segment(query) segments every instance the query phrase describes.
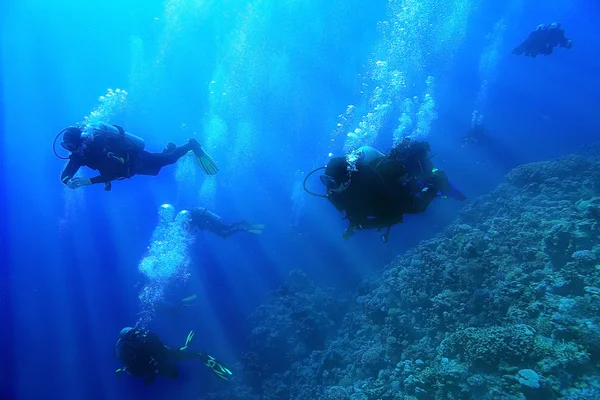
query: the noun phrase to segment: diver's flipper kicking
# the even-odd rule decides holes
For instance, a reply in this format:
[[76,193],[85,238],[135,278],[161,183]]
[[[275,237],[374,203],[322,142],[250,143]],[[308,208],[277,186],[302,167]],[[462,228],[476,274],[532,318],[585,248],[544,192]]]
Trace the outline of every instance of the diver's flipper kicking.
[[188,349],[195,335],[195,331],[190,331],[186,339],[184,346],[178,349],[173,349],[163,344],[157,335],[148,330],[137,328],[124,328],[121,332],[115,348],[116,355],[124,366],[116,370],[117,377],[121,376],[124,371],[133,376],[144,378],[144,382],[148,385],[152,384],[158,375],[175,380],[178,376],[177,362],[194,359],[200,359],[219,379],[228,380],[233,372],[207,353],[189,351]]

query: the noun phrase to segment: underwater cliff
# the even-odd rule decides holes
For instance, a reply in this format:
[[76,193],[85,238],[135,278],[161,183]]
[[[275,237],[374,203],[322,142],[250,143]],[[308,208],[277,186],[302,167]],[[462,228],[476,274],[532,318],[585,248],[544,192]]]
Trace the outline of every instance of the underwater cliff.
[[509,173],[504,182],[491,193],[472,202],[442,233],[407,252],[386,268],[379,279],[362,284],[351,299],[338,298],[334,291],[316,286],[301,270],[292,273],[287,282],[251,316],[254,328],[249,339],[253,350],[243,355],[239,366],[241,370],[228,393],[214,394],[211,399],[321,399],[325,400],[432,399],[600,399],[600,239],[600,158],[597,152],[583,155],[570,155],[559,159],[520,166]]

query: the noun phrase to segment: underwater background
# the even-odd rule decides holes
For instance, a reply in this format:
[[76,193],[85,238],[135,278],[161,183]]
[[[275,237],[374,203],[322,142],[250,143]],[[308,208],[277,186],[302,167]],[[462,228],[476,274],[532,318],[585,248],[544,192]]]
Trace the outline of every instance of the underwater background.
[[[85,1],[6,0],[0,3],[2,64],[1,149],[0,399],[507,399],[600,399],[600,152],[593,145],[599,138],[600,3],[586,0],[423,0]],[[307,174],[334,156],[367,143],[385,152],[402,137],[412,134],[431,142],[434,161],[470,199],[468,203],[437,199],[425,214],[406,217],[383,245],[377,232],[360,232],[347,242],[340,238],[346,223],[329,203],[306,193],[301,184]],[[140,176],[114,183],[111,193],[96,185],[71,191],[59,181],[64,164],[50,149],[55,135],[66,126],[84,122],[86,117],[118,124],[145,139],[148,150],[161,151],[167,142],[196,137],[220,166],[216,177],[205,177],[190,155],[155,177]],[[121,328],[138,324],[153,330],[169,345],[180,346],[191,329],[197,332],[194,347],[214,355],[234,372],[229,383],[217,379],[200,363],[181,363],[179,380],[158,379],[151,387],[130,376],[114,377],[119,364],[113,353]],[[205,206],[229,221],[245,219],[265,224],[264,234],[223,239],[205,232],[191,237],[159,214],[164,203],[177,209]],[[539,24],[560,21],[574,46],[532,59],[509,54]],[[462,139],[474,122],[484,123],[491,143],[469,146]],[[163,306],[195,294],[195,305],[181,309]],[[315,175],[306,185],[321,194],[324,190]]]

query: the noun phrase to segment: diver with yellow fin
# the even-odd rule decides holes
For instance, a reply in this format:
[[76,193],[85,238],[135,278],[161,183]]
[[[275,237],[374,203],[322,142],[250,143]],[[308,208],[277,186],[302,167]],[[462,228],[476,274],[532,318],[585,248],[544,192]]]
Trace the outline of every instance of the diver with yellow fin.
[[[209,156],[196,139],[190,138],[186,144],[178,146],[170,141],[161,153],[153,153],[145,150],[145,143],[143,139],[126,131],[121,126],[102,123],[98,123],[85,131],[80,127],[68,127],[59,132],[54,139],[53,148],[54,154],[60,159],[69,160],[61,175],[61,181],[72,189],[99,183],[105,183],[105,190],[111,190],[111,181],[131,178],[135,175],[144,175],[157,176],[164,166],[172,165],[189,152],[193,152],[199,165],[207,175],[213,175],[218,172],[218,168],[214,160]],[[76,172],[84,166],[99,172],[98,176],[90,178],[75,177]],[[68,157],[60,156],[56,151],[56,142],[62,135],[61,147],[70,152]]]
[[188,351],[188,347],[196,334],[192,330],[188,335],[184,346],[178,349],[173,349],[163,344],[157,334],[145,329],[127,327],[121,330],[119,338],[115,346],[116,354],[123,367],[116,370],[117,378],[124,372],[136,377],[143,377],[146,385],[152,384],[158,375],[171,379],[178,378],[177,362],[199,359],[218,377],[224,380],[228,380],[232,373],[228,368],[224,366],[209,354],[198,352]]

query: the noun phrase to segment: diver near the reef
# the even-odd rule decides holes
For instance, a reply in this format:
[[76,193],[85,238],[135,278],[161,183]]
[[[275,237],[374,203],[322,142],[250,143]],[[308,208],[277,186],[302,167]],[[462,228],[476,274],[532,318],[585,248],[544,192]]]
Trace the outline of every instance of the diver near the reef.
[[[70,160],[61,175],[61,181],[72,189],[99,183],[105,183],[105,190],[111,190],[111,181],[130,178],[136,175],[158,175],[162,167],[173,164],[179,159],[191,151],[195,154],[198,163],[207,175],[215,175],[218,171],[217,165],[205,151],[196,139],[189,139],[187,143],[181,146],[177,146],[170,141],[161,153],[152,153],[144,150],[145,144],[143,139],[128,132],[119,126],[100,123],[84,134],[83,129],[79,127],[67,127],[56,136],[54,143],[62,135],[61,146],[72,154],[67,157],[61,157],[54,151],[57,157]],[[82,166],[98,171],[100,175],[90,178],[73,177]]]
[[254,234],[258,234],[262,233],[263,225],[253,223],[243,220],[227,224],[223,222],[221,217],[207,209],[202,207],[196,207],[188,211],[191,217],[190,227],[192,230],[207,231],[211,232],[223,238],[226,238],[236,233],[243,232]]
[[469,145],[484,145],[490,142],[490,137],[486,133],[485,127],[482,122],[475,122],[463,137],[462,140],[464,145],[468,146]]
[[176,379],[178,375],[177,363],[194,359],[201,360],[216,376],[227,381],[232,372],[209,354],[199,352],[189,351],[188,348],[194,336],[194,331],[190,332],[183,347],[176,349],[166,346],[155,333],[145,329],[127,327],[122,329],[115,347],[116,354],[123,367],[116,370],[118,378],[124,371],[135,377],[143,377],[146,384],[150,386],[155,380],[157,375],[172,379]]
[[416,142],[408,139],[403,141],[387,155],[369,146],[364,146],[346,156],[332,158],[325,168],[325,172],[320,178],[327,189],[327,194],[319,196],[325,197],[341,212],[345,213],[344,218],[349,220],[349,225],[342,237],[346,239],[354,235],[355,230],[376,229],[385,229],[385,233],[381,236],[382,241],[387,242],[391,226],[403,222],[403,214],[416,214],[425,212],[430,203],[439,195],[452,197],[459,200],[466,200],[465,196],[451,185],[446,175],[443,171],[434,168],[429,155],[430,148],[428,142]]
[[527,56],[535,58],[538,54],[546,55],[550,55],[555,47],[563,47],[569,49],[572,47],[572,41],[565,37],[565,33],[560,23],[555,22],[551,24],[541,24],[534,31],[530,33],[527,39],[514,49],[512,51],[513,54],[519,55],[523,54]]

